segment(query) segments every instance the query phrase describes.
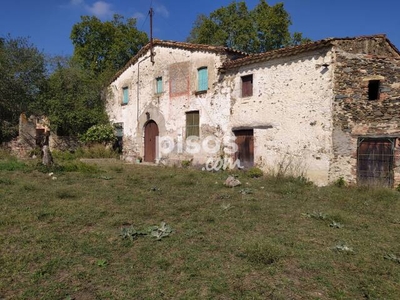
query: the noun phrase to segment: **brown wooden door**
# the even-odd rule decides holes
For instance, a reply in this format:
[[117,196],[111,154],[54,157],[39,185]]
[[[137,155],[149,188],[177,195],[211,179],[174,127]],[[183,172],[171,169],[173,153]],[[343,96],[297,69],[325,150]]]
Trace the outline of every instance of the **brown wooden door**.
[[361,184],[372,184],[377,185],[392,186],[393,182],[393,147],[394,139],[360,139],[357,156],[357,170],[358,182]]
[[253,131],[252,129],[250,130],[238,130],[234,132],[234,133],[236,137],[236,143],[238,146],[238,151],[235,156],[235,159],[239,159],[240,161],[240,165],[246,167],[244,168],[252,167],[254,164],[254,142]]
[[156,157],[156,138],[159,134],[158,126],[157,126],[156,122],[152,121],[150,121],[145,125],[144,140],[144,161],[147,162],[153,162],[154,164]]

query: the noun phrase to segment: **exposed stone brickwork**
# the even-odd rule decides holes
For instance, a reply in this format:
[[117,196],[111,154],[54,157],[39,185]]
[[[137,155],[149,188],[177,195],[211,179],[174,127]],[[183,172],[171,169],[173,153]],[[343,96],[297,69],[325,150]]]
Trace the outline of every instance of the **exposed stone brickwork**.
[[[339,43],[340,47],[336,52],[336,57],[334,74],[334,91],[335,97],[333,105],[333,145],[334,155],[331,170],[331,176],[332,180],[342,177],[351,182],[357,182],[357,150],[359,138],[400,137],[400,62],[391,49],[375,39],[358,43]],[[369,100],[369,84],[370,80],[379,80],[380,84],[379,91],[379,98],[375,100]],[[397,142],[394,150],[395,162],[394,170],[395,184],[398,184],[399,175],[397,173],[399,163],[398,156],[399,149]]]

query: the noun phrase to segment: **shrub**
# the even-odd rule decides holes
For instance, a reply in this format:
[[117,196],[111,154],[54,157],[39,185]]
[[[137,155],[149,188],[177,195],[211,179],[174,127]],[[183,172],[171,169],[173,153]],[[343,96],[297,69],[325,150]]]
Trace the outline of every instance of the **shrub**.
[[262,170],[259,168],[257,167],[253,167],[249,169],[246,173],[248,177],[253,178],[258,178],[263,176],[264,175]]
[[346,182],[343,177],[341,177],[334,182],[334,186],[339,187],[344,187],[346,186]]
[[113,126],[110,124],[103,124],[99,125],[95,125],[89,128],[86,133],[81,136],[80,139],[83,143],[89,144],[94,143],[104,143],[102,144],[112,143],[116,141],[115,131]]

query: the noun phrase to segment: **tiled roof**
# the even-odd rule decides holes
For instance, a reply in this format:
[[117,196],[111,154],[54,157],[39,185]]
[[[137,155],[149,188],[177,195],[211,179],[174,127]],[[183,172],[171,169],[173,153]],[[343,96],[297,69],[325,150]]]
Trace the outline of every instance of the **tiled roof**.
[[[238,56],[239,58],[226,61],[221,68],[221,70],[225,70],[264,61],[291,56],[328,47],[334,46],[336,41],[372,39],[380,38],[385,40],[393,50],[396,53],[400,56],[400,52],[383,33],[375,35],[353,37],[337,38],[329,38],[301,45],[283,48],[262,53],[252,54],[250,55],[246,53],[226,47],[201,44],[195,44],[183,42],[167,41],[157,39],[153,39],[153,46],[172,48],[177,48],[192,51],[201,51],[219,53],[224,53]],[[147,43],[134,57],[133,56],[123,68],[114,75],[110,82],[114,81],[132,65],[136,63],[142,56],[150,50],[151,44]]]
[[[177,48],[192,51],[201,51],[219,53],[225,53],[239,56],[240,57],[247,56],[247,53],[232,49],[227,47],[202,44],[196,44],[184,42],[168,41],[156,39],[153,39],[153,47],[157,46],[171,48]],[[152,43],[148,43],[138,51],[138,53],[128,61],[124,67],[115,74],[111,80],[111,82],[115,81],[118,77],[132,65],[136,63],[142,56],[150,50],[151,44]]]
[[306,52],[328,47],[334,46],[336,41],[353,40],[358,40],[378,38],[384,38],[396,53],[400,55],[399,50],[388,40],[384,34],[377,34],[379,35],[361,36],[357,37],[335,38],[329,38],[301,45],[283,48],[262,53],[254,54],[235,60],[231,60],[224,63],[221,69],[224,70],[234,68],[259,62],[266,61],[283,57],[291,56]]

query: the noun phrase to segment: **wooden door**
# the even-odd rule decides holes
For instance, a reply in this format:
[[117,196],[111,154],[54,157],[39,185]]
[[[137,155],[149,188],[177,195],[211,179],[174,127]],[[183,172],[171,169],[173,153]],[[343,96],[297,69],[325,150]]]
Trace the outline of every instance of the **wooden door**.
[[359,142],[357,157],[357,169],[358,183],[363,184],[368,184],[388,186],[393,186],[393,147],[394,139],[360,139]]
[[145,125],[144,136],[144,161],[146,162],[150,162],[154,163],[156,158],[156,138],[159,134],[158,126],[157,126],[156,122],[152,121],[150,121]]
[[251,129],[249,130],[238,130],[234,132],[234,133],[236,137],[236,143],[238,147],[238,150],[235,156],[235,159],[239,159],[240,161],[240,165],[245,167],[246,168],[252,167],[254,164],[254,141],[253,130]]

